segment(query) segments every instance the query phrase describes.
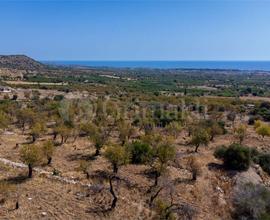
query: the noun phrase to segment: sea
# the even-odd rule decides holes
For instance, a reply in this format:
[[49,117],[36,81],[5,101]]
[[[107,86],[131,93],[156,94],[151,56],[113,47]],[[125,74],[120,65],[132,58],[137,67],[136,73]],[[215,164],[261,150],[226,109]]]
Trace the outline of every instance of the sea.
[[270,71],[270,61],[40,61],[46,64],[65,66],[75,66],[84,67],[101,68],[99,67],[106,68],[147,68],[168,69],[219,69],[242,70],[246,70],[253,71],[257,70],[262,71]]

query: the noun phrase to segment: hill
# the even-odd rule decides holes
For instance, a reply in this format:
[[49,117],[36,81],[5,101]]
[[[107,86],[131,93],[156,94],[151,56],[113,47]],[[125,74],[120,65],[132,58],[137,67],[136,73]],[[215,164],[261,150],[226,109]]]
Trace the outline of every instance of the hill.
[[23,70],[37,70],[44,69],[45,67],[45,65],[27,56],[23,55],[0,55],[0,68],[16,69]]

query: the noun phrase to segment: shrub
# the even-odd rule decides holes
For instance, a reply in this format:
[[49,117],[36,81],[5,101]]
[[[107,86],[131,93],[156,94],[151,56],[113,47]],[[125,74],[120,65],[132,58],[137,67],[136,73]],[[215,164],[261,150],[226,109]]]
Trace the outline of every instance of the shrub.
[[166,126],[166,130],[168,133],[169,134],[173,135],[176,139],[178,135],[181,131],[182,129],[182,125],[181,127],[180,123],[173,121],[175,122],[172,122]]
[[224,158],[227,148],[223,145],[219,147],[215,150],[214,155],[216,158],[220,159]]
[[54,101],[62,101],[64,98],[64,96],[62,95],[55,95],[54,97]]
[[251,161],[252,156],[251,155],[252,150],[239,144],[231,144],[227,149],[223,147],[220,148],[215,151],[215,156],[223,160],[224,164],[228,169],[237,170],[246,170],[249,168]]
[[270,136],[270,126],[265,124],[261,124],[256,130],[256,133],[261,136],[262,136],[263,139],[265,136]]
[[270,192],[267,188],[262,185],[255,185],[250,183],[245,185],[241,186],[238,187],[233,196],[233,202],[235,209],[234,214],[235,219],[244,219],[265,220],[269,219],[270,211]]
[[260,127],[263,123],[261,120],[256,120],[254,123],[254,128],[255,130]]
[[152,154],[152,150],[149,144],[138,141],[136,141],[132,143],[129,148],[130,148],[131,156],[131,162],[135,164],[140,164],[145,163]]
[[259,159],[259,163],[263,170],[269,174],[270,174],[270,154],[262,154],[261,156],[260,154],[258,161]]
[[192,157],[188,158],[188,163],[190,167],[190,169],[192,173],[192,180],[195,181],[197,180],[197,178],[201,173],[202,172],[201,167],[197,159],[197,158],[190,156]]
[[237,127],[236,127],[234,131],[235,133],[236,138],[240,139],[239,140],[240,145],[243,141],[245,137],[247,132],[247,127],[243,124],[241,124]]
[[256,121],[261,120],[261,117],[256,115],[257,116],[250,116],[248,122],[249,125],[254,125]]

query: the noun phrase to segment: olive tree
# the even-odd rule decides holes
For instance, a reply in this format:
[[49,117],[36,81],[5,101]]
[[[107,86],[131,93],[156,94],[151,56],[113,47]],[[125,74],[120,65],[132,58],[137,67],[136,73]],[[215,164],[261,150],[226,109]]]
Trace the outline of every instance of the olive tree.
[[178,134],[182,131],[182,127],[180,123],[175,121],[173,122],[172,122],[166,126],[166,131],[170,134],[174,136],[174,138],[177,138]]
[[50,165],[52,160],[52,157],[54,153],[55,148],[53,142],[51,141],[47,141],[43,144],[42,148],[42,152],[45,157],[46,157],[47,161],[47,165]]
[[21,150],[20,154],[21,158],[22,161],[28,165],[28,178],[31,178],[32,176],[33,166],[37,165],[40,161],[41,157],[40,156],[40,152],[39,148],[35,145],[24,145]]
[[33,144],[36,140],[38,138],[43,134],[45,133],[46,129],[45,123],[41,121],[37,122],[36,121],[32,127],[31,126],[30,134],[32,137],[32,142]]
[[128,142],[130,138],[133,134],[134,133],[134,129],[130,123],[123,121],[119,122],[118,124],[119,138],[123,146],[126,142]]
[[67,125],[63,123],[58,125],[54,128],[54,135],[53,139],[55,140],[57,137],[57,135],[60,135],[61,139],[60,145],[61,145],[67,142],[68,138],[71,136],[72,132],[72,127]]
[[218,135],[222,135],[224,131],[223,130],[221,126],[216,122],[212,122],[210,126],[209,126],[207,130],[209,134],[211,142],[212,141],[213,141],[215,136]]
[[36,115],[33,109],[27,108],[23,108],[25,109],[21,109],[17,111],[16,115],[17,121],[19,125],[22,129],[23,134],[24,133],[26,126],[27,125],[31,126],[31,124],[32,126],[35,120],[36,116]]
[[191,144],[195,146],[195,152],[198,152],[198,148],[202,145],[208,145],[208,144],[210,140],[209,134],[208,133],[205,129],[199,128],[195,130],[192,135]]
[[176,154],[176,150],[174,145],[166,143],[162,143],[158,145],[157,145],[155,149],[153,154],[154,162],[153,164],[155,176],[155,181],[154,185],[156,186],[158,184],[158,180],[161,175],[166,171],[168,164],[168,163],[174,159]]
[[89,135],[90,140],[92,141],[94,145],[96,150],[95,155],[95,156],[99,156],[100,155],[100,151],[102,148],[107,142],[109,137],[110,131],[109,127],[107,126],[98,126],[92,123]]
[[113,168],[113,172],[116,173],[118,172],[119,167],[128,163],[130,159],[130,155],[126,148],[122,146],[114,145],[107,148],[105,152],[105,156],[111,164]]

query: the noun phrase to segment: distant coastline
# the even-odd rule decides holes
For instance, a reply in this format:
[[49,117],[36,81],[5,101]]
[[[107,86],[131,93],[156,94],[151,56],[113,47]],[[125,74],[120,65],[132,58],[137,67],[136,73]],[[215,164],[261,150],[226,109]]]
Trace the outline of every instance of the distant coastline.
[[256,71],[254,70],[262,71],[270,71],[270,61],[39,61],[45,64],[68,66],[92,67],[96,68],[100,67],[117,68],[148,68],[169,69],[219,69],[240,70]]

